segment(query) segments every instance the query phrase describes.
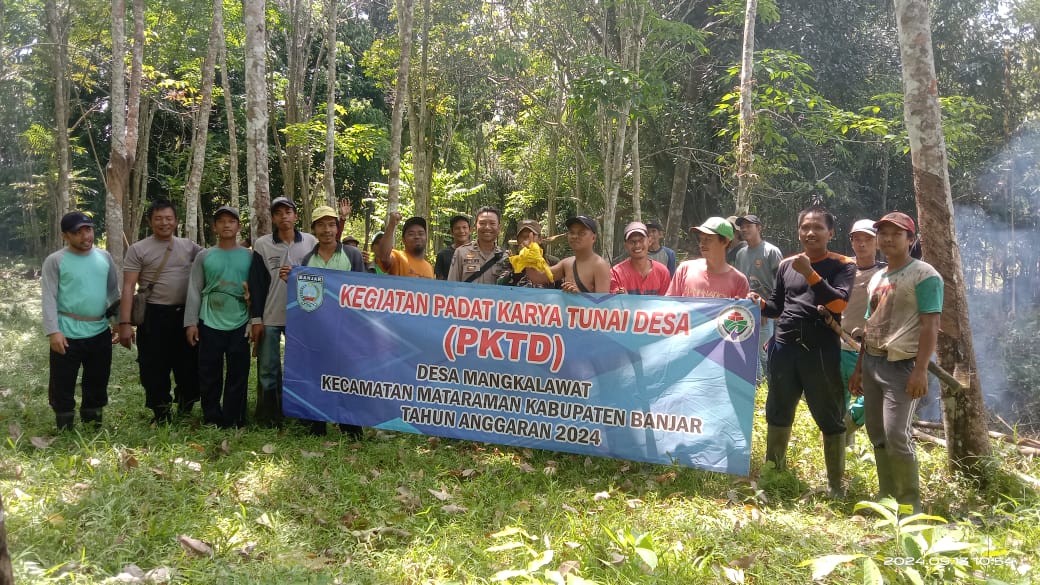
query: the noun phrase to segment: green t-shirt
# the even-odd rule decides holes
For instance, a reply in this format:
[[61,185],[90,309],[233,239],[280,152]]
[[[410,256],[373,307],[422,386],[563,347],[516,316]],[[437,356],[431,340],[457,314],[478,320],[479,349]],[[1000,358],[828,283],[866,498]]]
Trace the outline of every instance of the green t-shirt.
[[242,247],[227,250],[214,247],[199,252],[193,265],[189,284],[188,297],[185,312],[184,326],[196,325],[200,319],[208,327],[219,330],[229,331],[239,328],[249,321],[249,311],[245,299],[243,283],[247,282],[253,254],[247,249]]

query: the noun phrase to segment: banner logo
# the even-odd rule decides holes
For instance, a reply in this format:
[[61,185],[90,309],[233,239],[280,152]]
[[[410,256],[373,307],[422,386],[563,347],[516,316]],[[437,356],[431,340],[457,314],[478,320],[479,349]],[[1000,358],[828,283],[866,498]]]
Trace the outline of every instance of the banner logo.
[[297,276],[297,301],[301,309],[307,312],[312,312],[318,309],[322,304],[324,293],[324,278],[320,275],[302,273]]
[[739,305],[732,305],[721,311],[716,319],[716,323],[719,334],[725,341],[736,343],[740,343],[751,337],[755,330],[754,323],[754,317],[750,310],[743,306]]

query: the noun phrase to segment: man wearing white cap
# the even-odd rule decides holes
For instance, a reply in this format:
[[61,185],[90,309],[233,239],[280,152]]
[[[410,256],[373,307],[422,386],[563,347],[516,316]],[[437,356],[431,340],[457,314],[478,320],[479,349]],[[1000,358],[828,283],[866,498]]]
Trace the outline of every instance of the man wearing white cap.
[[[877,246],[876,231],[873,219],[861,219],[854,223],[850,232],[850,241],[856,261],[856,275],[849,296],[848,305],[842,314],[841,327],[854,338],[861,338],[866,319],[865,317],[868,301],[867,286],[873,275],[887,264],[877,260]],[[858,358],[858,352],[842,339],[842,349],[841,372],[844,389],[850,402],[846,420],[847,436],[851,443],[852,433],[863,424],[863,398],[858,396],[854,401],[848,393],[849,379],[853,372]]]
[[650,239],[647,226],[640,222],[631,222],[625,228],[624,233],[625,239],[624,244],[628,257],[611,268],[611,292],[618,294],[653,295],[664,295],[670,283],[670,275],[667,266],[649,257]]
[[727,248],[734,237],[734,229],[732,224],[723,217],[710,217],[699,226],[692,227],[689,231],[697,233],[701,258],[685,261],[679,265],[667,291],[666,296],[725,298],[745,298],[751,290],[746,276],[726,261]]

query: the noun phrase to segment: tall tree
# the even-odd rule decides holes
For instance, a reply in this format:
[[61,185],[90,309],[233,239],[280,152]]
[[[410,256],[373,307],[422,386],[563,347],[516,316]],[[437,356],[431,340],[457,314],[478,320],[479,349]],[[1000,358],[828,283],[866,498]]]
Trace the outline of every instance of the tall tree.
[[943,385],[941,401],[948,443],[950,466],[982,480],[982,457],[989,454],[990,446],[985,423],[985,411],[976,364],[968,313],[967,296],[953,218],[953,207],[932,48],[929,4],[928,0],[895,0],[895,6],[904,90],[904,115],[908,131],[913,171],[913,178],[925,257],[945,278],[945,293],[937,354],[942,366],[963,381],[963,392]]
[[129,186],[130,173],[133,168],[137,151],[139,114],[143,64],[144,30],[144,11],[143,0],[133,0],[133,41],[128,95],[126,91],[125,66],[126,57],[125,36],[125,0],[114,0],[112,7],[112,71],[111,110],[112,114],[111,155],[105,170],[106,188],[106,218],[107,248],[120,272],[126,243],[123,222],[124,207]]
[[[235,110],[231,95],[231,89],[228,71],[227,58],[227,47],[226,36],[222,35],[219,56],[219,65],[221,69],[221,81],[227,120],[229,147],[229,173],[230,191],[232,206],[241,207],[239,188],[239,160],[237,134],[235,119]],[[250,221],[250,241],[256,241],[256,221]],[[248,209],[253,209],[253,191],[249,189]]]
[[336,94],[337,22],[337,0],[328,0],[325,39],[328,45],[326,111],[326,148],[324,168],[324,176],[325,196],[327,204],[336,207],[335,176],[335,169],[334,158],[335,154]]
[[246,107],[247,189],[253,205],[251,221],[255,226],[256,237],[271,233],[270,200],[270,182],[268,164],[268,120],[267,97],[265,0],[244,0],[244,19],[246,31],[245,59]]
[[209,131],[209,118],[212,105],[212,98],[217,58],[224,35],[223,18],[223,0],[214,0],[212,20],[205,59],[202,70],[202,80],[201,95],[193,129],[192,154],[189,174],[185,189],[185,229],[190,240],[197,241],[199,230],[200,206],[199,197],[205,160],[206,148]]
[[408,83],[412,42],[412,24],[414,12],[414,0],[398,0],[396,4],[399,24],[400,50],[400,61],[392,109],[391,129],[390,161],[388,175],[388,211],[397,211],[400,193],[401,155],[402,146],[403,116],[408,99]]
[[754,50],[755,24],[757,9],[757,0],[747,0],[744,25],[740,80],[739,117],[739,132],[736,159],[737,188],[735,200],[736,214],[741,215],[748,214],[750,207],[751,172],[753,117],[752,102],[753,98]]
[[51,57],[49,61],[54,84],[53,92],[55,145],[57,164],[57,178],[53,187],[52,200],[56,217],[50,223],[51,228],[46,249],[54,249],[61,246],[61,236],[58,218],[72,208],[73,203],[70,194],[70,144],[68,127],[69,109],[68,29],[70,25],[69,4],[63,3],[59,6],[57,0],[45,0],[45,10],[49,40],[51,44]]

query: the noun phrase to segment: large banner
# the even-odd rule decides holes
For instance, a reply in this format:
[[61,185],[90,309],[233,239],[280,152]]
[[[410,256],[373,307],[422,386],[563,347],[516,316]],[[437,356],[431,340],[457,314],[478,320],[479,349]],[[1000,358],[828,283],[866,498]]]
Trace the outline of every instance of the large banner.
[[758,360],[758,308],[748,301],[608,295],[578,295],[558,291],[460,283],[296,267],[289,276],[283,404],[285,415],[454,438],[658,463],[672,463],[741,475],[749,474],[753,412]]

